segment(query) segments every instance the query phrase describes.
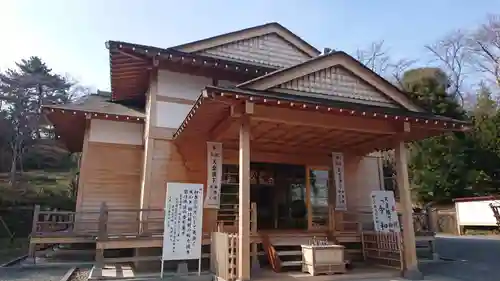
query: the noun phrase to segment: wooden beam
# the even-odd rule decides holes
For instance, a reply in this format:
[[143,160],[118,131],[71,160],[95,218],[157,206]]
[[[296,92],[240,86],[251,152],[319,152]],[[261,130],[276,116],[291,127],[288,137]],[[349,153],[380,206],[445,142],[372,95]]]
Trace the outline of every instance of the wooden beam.
[[226,131],[230,128],[232,124],[235,120],[236,119],[231,116],[231,114],[224,114],[220,121],[210,130],[209,134],[209,138],[210,140],[219,141]]
[[146,58],[133,54],[129,53],[124,51],[118,50],[119,53],[123,55],[138,61],[146,62],[147,64],[148,60]]
[[189,105],[194,105],[195,101],[196,100],[191,100],[189,99],[172,97],[163,95],[159,92],[157,96],[156,97],[156,101],[159,102],[167,102],[184,104]]
[[231,107],[231,116],[234,117],[239,117],[243,115],[244,114],[254,114],[255,107],[254,103],[247,101],[244,102],[244,103],[233,105]]
[[311,167],[309,165],[305,167],[306,171],[306,197],[307,220],[307,229],[310,230],[312,229],[312,222],[313,218],[312,214],[311,195],[311,184],[310,171]]
[[364,155],[374,151],[380,148],[384,149],[393,147],[400,141],[404,141],[409,134],[411,130],[411,126],[409,122],[405,122],[400,126],[398,128],[399,132],[397,133],[374,136],[373,138],[352,144],[347,146],[345,150],[354,152],[359,155]]
[[[281,153],[274,151],[257,150],[253,145],[251,148],[251,162],[287,163],[289,164],[304,165],[327,165],[331,162],[331,158],[329,153],[321,154],[317,154],[310,151],[304,154],[294,153],[295,154],[288,153],[290,152]],[[239,154],[239,150],[233,147],[231,148],[224,144],[224,150],[223,154],[224,158],[223,163],[226,164],[238,164]]]
[[241,116],[241,123],[239,141],[239,208],[238,233],[239,237],[238,242],[238,280],[243,281],[250,280],[250,198],[250,119],[248,115]]
[[251,119],[258,121],[263,121],[293,125],[311,127],[330,129],[335,129],[347,131],[380,134],[394,133],[398,132],[397,126],[387,120],[379,120],[353,116],[328,114],[330,113],[310,112],[305,110],[285,108],[273,107],[262,105],[256,105],[254,108],[254,115]]
[[397,184],[400,194],[400,199],[402,210],[403,245],[404,269],[404,275],[412,280],[421,280],[419,279],[412,279],[413,276],[417,277],[421,274],[418,269],[418,263],[416,251],[416,244],[413,220],[413,214],[410,185],[408,176],[407,159],[407,153],[404,141],[400,141],[395,148],[395,158],[396,166]]
[[[155,129],[155,124],[157,124],[157,104],[156,100],[158,89],[158,76],[155,71],[150,77],[150,88],[147,96],[146,111],[147,115],[144,128],[144,150],[141,175],[141,189],[139,201],[139,208],[149,208],[151,201],[151,189],[153,184],[152,179],[153,177],[152,172],[154,145],[155,140],[151,136],[157,136],[163,132],[159,133],[157,129]],[[147,220],[149,213],[143,212],[140,216],[141,221]],[[141,229],[143,225],[141,222]]]
[[241,104],[232,105],[230,108],[230,112],[224,114],[217,124],[210,130],[209,135],[209,139],[216,141],[218,141],[237,119],[238,118],[246,114],[253,114],[254,110],[254,104],[250,102],[246,101]]
[[392,143],[392,139],[393,139],[395,135],[391,134],[387,135],[383,135],[383,136],[378,135],[374,136],[371,138],[363,140],[362,141],[351,144],[345,147],[346,150],[354,151],[367,149],[365,148],[368,147],[373,147],[379,144],[386,142],[391,142],[389,145]]
[[152,126],[150,127],[149,128],[149,132],[148,137],[153,139],[168,140],[172,140],[173,138],[173,134],[175,133],[176,129],[168,128],[164,127]]

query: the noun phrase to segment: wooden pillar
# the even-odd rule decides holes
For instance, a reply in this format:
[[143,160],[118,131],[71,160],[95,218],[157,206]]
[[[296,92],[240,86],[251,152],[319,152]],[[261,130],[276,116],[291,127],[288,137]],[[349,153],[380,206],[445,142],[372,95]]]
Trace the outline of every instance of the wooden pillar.
[[306,196],[305,196],[306,201],[307,215],[307,229],[310,230],[312,229],[312,218],[313,218],[312,214],[311,195],[311,186],[310,171],[310,167],[308,166],[305,167],[306,171]]
[[[257,206],[255,202],[251,202],[251,224],[250,231],[252,235],[258,234],[257,233],[257,225],[258,227],[257,220]],[[252,257],[251,268],[260,268],[258,257],[258,247],[257,243],[252,243],[251,246],[251,255]]]
[[[139,201],[139,209],[146,209],[151,208],[151,192],[153,175],[152,174],[154,142],[155,140],[150,136],[152,128],[156,126],[157,122],[157,103],[156,99],[158,91],[158,74],[157,69],[153,69],[150,73],[149,90],[147,94],[146,107],[145,105],[146,114],[146,118],[144,126],[144,133],[143,137],[144,143],[144,149],[141,176],[141,189]],[[139,216],[140,221],[139,226],[139,232],[148,231],[144,229],[145,223],[151,213],[147,212],[140,212]]]
[[238,280],[243,281],[250,280],[250,198],[250,122],[248,114],[241,117],[241,123],[239,135],[239,200],[238,241],[238,266],[237,270],[238,274]]
[[[108,214],[108,208],[105,202],[101,203],[99,218],[98,225],[97,243],[102,242],[107,240],[108,236],[107,232]],[[101,276],[102,274],[102,270],[104,267],[104,249],[99,247],[96,249],[95,262],[95,267],[97,271],[97,276]]]
[[[40,214],[40,205],[35,205],[34,210],[33,216],[32,227],[31,236],[32,238],[37,236],[37,230],[38,222]],[[36,243],[32,243],[31,239],[30,242],[28,254],[31,259],[32,257],[35,264],[36,262],[36,248],[37,244]]]
[[410,186],[408,177],[407,158],[407,154],[405,144],[402,140],[397,145],[395,151],[395,155],[397,179],[397,183],[400,194],[400,199],[402,210],[403,243],[404,271],[404,276],[409,279],[414,280],[418,280],[423,277],[418,268],[418,262],[416,252],[416,244],[415,233],[413,223],[413,213]]

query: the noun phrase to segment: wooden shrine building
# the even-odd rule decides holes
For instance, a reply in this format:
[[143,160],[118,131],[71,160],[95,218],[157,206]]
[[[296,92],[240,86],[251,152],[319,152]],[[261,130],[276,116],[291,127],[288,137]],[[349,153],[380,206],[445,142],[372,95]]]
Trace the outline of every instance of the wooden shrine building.
[[[416,237],[408,177],[405,143],[454,131],[467,130],[467,123],[426,112],[405,93],[341,50],[322,53],[278,23],[270,23],[165,49],[123,42],[110,41],[105,43],[110,55],[111,95],[93,95],[69,105],[44,106],[45,113],[70,151],[82,153],[76,211],[68,214],[70,225],[63,231],[49,231],[40,218],[43,212],[36,212],[31,243],[96,243],[96,268],[108,262],[125,262],[126,258],[105,259],[103,253],[109,249],[135,249],[130,261],[143,262],[162,246],[166,182],[201,183],[205,185],[205,206],[203,220],[203,244],[209,245],[214,233],[223,233],[235,238],[234,272],[227,279],[249,280],[251,266],[268,262],[275,272],[284,267],[298,265],[296,260],[288,260],[275,249],[281,246],[302,244],[313,237],[324,237],[346,246],[347,254],[366,256],[363,234],[373,230],[372,206],[369,196],[372,190],[384,190],[381,160],[377,151],[395,149],[399,195],[398,209],[403,229],[404,247],[394,246],[404,259],[396,259],[406,271],[417,271]],[[221,163],[210,158],[211,149],[216,149]],[[214,256],[214,243],[211,250],[204,248],[204,257]],[[334,156],[341,160],[334,172]],[[348,243],[362,245],[350,249]]]

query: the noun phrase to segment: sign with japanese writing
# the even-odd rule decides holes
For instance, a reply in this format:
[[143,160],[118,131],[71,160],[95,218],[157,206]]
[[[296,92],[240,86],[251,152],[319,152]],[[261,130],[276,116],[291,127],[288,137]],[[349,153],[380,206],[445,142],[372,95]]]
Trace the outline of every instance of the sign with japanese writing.
[[344,171],[344,162],[343,153],[332,153],[333,165],[333,174],[335,185],[336,195],[336,199],[335,210],[347,211],[346,196],[345,190]]
[[167,191],[165,209],[164,231],[163,244],[162,260],[182,260],[197,259],[201,258],[202,226],[202,222],[203,210],[202,206],[203,184],[171,183],[170,181],[167,185]]
[[222,143],[207,142],[207,158],[208,162],[207,163],[208,171],[207,176],[208,180],[207,185],[207,191],[205,196],[204,207],[207,208],[219,209],[220,205],[221,180],[222,178]]
[[382,232],[400,232],[401,230],[395,204],[394,193],[391,191],[372,191],[371,194],[370,200],[372,207],[373,219],[374,223],[375,231]]

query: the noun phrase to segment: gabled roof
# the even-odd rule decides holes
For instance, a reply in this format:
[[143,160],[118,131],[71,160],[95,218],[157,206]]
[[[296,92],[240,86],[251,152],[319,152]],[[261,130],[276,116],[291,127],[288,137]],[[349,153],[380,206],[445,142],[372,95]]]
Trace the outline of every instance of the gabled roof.
[[154,67],[167,68],[175,67],[201,75],[222,75],[226,78],[232,76],[236,78],[236,81],[244,81],[278,69],[268,66],[266,67],[249,63],[238,62],[205,56],[198,54],[192,54],[169,48],[165,49],[156,47],[118,41],[107,41],[106,46],[109,51],[110,73],[112,100],[125,100],[139,97],[143,97],[149,86],[150,72]]
[[211,37],[172,47],[174,49],[189,53],[196,52],[219,46],[237,41],[244,40],[268,34],[276,34],[306,54],[310,57],[318,56],[321,52],[310,44],[277,22],[274,22],[248,28]]
[[424,111],[410,99],[407,94],[382,77],[377,74],[346,53],[341,51],[335,51],[331,53],[313,58],[303,63],[286,68],[280,69],[237,85],[238,88],[246,88],[255,90],[264,91],[301,77],[338,65],[346,69],[382,93],[402,107],[412,111]]
[[109,93],[99,91],[98,93],[83,97],[69,104],[51,105],[43,105],[42,107],[46,117],[50,123],[54,126],[57,137],[63,141],[69,151],[74,152],[81,152],[83,144],[86,127],[86,122],[89,118],[123,122],[144,123],[145,115],[142,110],[127,106],[114,102],[110,101]]
[[232,87],[225,87],[207,86],[198,98],[180,126],[174,134],[174,139],[178,139],[184,131],[189,130],[188,135],[193,136],[210,131],[221,119],[221,114],[226,120],[229,106],[249,101],[259,106],[270,108],[286,108],[294,110],[298,113],[305,111],[326,114],[333,117],[338,116],[347,116],[355,118],[364,118],[402,125],[406,122],[411,124],[414,129],[411,134],[405,136],[405,141],[417,140],[429,136],[438,135],[445,131],[465,131],[470,129],[470,123],[455,119],[430,113],[413,111],[403,108],[390,108],[339,101],[323,97],[301,96],[294,94],[243,89]]
[[82,112],[94,114],[100,114],[112,116],[129,117],[136,119],[141,120],[145,118],[144,110],[142,109],[127,106],[111,101],[109,96],[100,94],[92,94],[84,97],[72,103],[67,104],[45,105],[43,107],[44,109],[65,110],[69,112]]

